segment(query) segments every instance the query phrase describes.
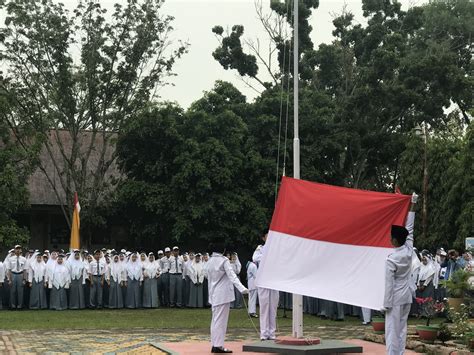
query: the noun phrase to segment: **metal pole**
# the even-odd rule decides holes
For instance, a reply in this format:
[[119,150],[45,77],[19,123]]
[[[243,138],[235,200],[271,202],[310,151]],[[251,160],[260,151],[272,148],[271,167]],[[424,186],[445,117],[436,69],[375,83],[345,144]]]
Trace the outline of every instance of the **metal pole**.
[[427,144],[428,134],[426,124],[425,122],[423,126],[424,149],[423,172],[423,210],[422,221],[423,237],[425,241],[427,234],[428,213],[427,209],[428,191],[428,173],[427,150]]
[[[294,57],[294,76],[293,74],[294,81],[294,130],[293,153],[293,163],[294,179],[300,179],[300,152],[299,129],[298,115],[299,113],[299,82],[298,84],[299,76],[299,54],[298,45],[299,47],[298,33],[299,29],[298,22],[299,15],[298,0],[294,0],[294,22],[293,26],[294,30],[294,43],[293,47]],[[298,338],[303,338],[303,299],[301,295],[293,294],[293,308],[292,312],[293,318],[293,337]]]

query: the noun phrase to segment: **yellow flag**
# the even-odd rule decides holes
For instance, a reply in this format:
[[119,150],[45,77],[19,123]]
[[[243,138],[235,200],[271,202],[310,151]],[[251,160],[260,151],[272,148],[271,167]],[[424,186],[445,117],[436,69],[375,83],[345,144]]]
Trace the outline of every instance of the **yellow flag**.
[[77,192],[75,192],[74,199],[74,207],[72,223],[70,239],[70,249],[80,249],[80,206]]

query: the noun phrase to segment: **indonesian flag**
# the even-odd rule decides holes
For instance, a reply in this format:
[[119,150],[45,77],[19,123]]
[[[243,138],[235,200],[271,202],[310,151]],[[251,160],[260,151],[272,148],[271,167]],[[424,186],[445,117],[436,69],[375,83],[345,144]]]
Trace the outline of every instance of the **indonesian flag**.
[[74,197],[74,207],[70,239],[70,249],[79,249],[80,247],[80,210],[81,208],[79,203],[78,196],[77,192],[75,192]]
[[391,225],[404,225],[411,201],[410,196],[398,194],[373,192],[327,185],[284,177],[282,183],[256,280],[256,286],[379,310],[383,307],[385,283],[385,262],[388,255],[393,252],[390,237]]

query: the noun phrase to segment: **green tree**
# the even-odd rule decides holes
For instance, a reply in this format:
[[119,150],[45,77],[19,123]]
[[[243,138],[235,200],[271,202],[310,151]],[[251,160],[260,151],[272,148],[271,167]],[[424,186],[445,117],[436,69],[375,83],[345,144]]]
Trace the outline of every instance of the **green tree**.
[[[26,183],[36,162],[38,147],[37,145],[32,145],[26,150],[18,146],[18,142],[14,138],[14,136],[21,136],[25,139],[31,135],[26,127],[20,130],[11,130],[4,122],[0,121],[0,198],[2,201],[0,208],[0,248],[10,248],[16,244],[20,244],[25,245],[29,239],[29,235],[27,230],[18,226],[14,217],[21,210],[27,208],[28,204],[28,194]],[[0,111],[8,109],[6,101],[0,96]]]
[[125,5],[116,4],[110,16],[95,0],[81,0],[72,13],[66,10],[63,4],[54,1],[17,0],[0,2],[1,9],[6,14],[4,27],[0,28],[0,55],[7,70],[3,74],[2,86],[10,105],[10,111],[2,111],[1,118],[12,127],[31,126],[43,142],[43,148],[48,158],[54,165],[53,173],[40,165],[40,169],[47,177],[69,223],[72,212],[72,199],[74,191],[78,191],[83,207],[83,226],[88,229],[94,224],[102,222],[97,214],[99,206],[110,193],[117,178],[114,167],[116,162],[115,146],[116,134],[137,111],[157,96],[158,89],[165,84],[175,62],[186,51],[187,45],[181,43],[173,47],[170,38],[172,17],[164,15],[161,7],[163,2],[158,0],[127,1]]
[[[118,143],[118,151],[120,164],[129,179],[120,188],[121,200],[136,207],[136,214],[142,216],[137,223],[132,223],[132,230],[142,241],[157,236],[161,243],[175,241],[192,243],[200,240],[200,245],[218,239],[223,239],[238,244],[256,241],[269,220],[271,210],[264,206],[259,199],[262,194],[271,193],[261,181],[260,176],[265,169],[260,166],[266,162],[253,147],[246,118],[239,115],[250,111],[243,95],[229,83],[217,82],[215,88],[195,103],[185,112],[175,106],[167,105],[152,108],[141,113],[120,137]],[[143,138],[151,142],[151,147],[143,144]]]

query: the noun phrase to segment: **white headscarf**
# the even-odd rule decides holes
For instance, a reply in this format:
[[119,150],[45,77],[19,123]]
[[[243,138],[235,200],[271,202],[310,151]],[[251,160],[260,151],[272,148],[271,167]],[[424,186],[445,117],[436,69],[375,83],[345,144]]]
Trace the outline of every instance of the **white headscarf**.
[[205,275],[204,265],[202,261],[198,262],[197,263],[195,258],[189,268],[189,276],[191,279],[193,283],[203,283]]
[[157,277],[160,270],[159,262],[157,260],[151,261],[149,259],[151,252],[148,257],[148,263],[144,265],[144,276],[146,276],[150,278],[155,278]]
[[[117,255],[113,256],[111,261],[109,265],[110,271],[110,277],[116,282],[120,282],[124,281],[123,278],[123,274],[125,267],[126,267],[125,262],[121,262],[119,257],[120,256]],[[115,258],[119,259],[117,260],[119,261],[115,262]]]
[[431,277],[435,274],[435,269],[433,265],[431,257],[428,255],[422,255],[427,259],[427,263],[426,265],[422,263],[421,262],[420,269],[418,276],[418,280],[421,281],[425,281]]
[[135,255],[137,255],[137,259],[136,261],[132,261],[132,256],[133,254],[131,255],[126,267],[127,275],[130,279],[135,280],[140,280],[142,277],[142,265],[138,256],[135,252]]
[[68,267],[65,264],[66,261],[63,258],[63,263],[59,264],[56,259],[52,274],[52,277],[50,281],[50,287],[51,285],[58,289],[63,287],[67,288],[69,287],[70,279],[70,275]]
[[67,265],[70,271],[72,281],[73,280],[79,280],[81,276],[85,275],[84,274],[85,266],[84,262],[80,256],[80,258],[76,260],[75,256],[75,252],[70,255],[70,256],[67,261]]
[[[29,273],[30,278],[29,280],[31,283],[34,279],[37,283],[42,282],[44,281],[46,274],[46,265],[41,254],[37,252],[35,252],[32,257],[29,266],[32,272]],[[38,255],[41,255],[41,260],[39,263],[36,259]]]

